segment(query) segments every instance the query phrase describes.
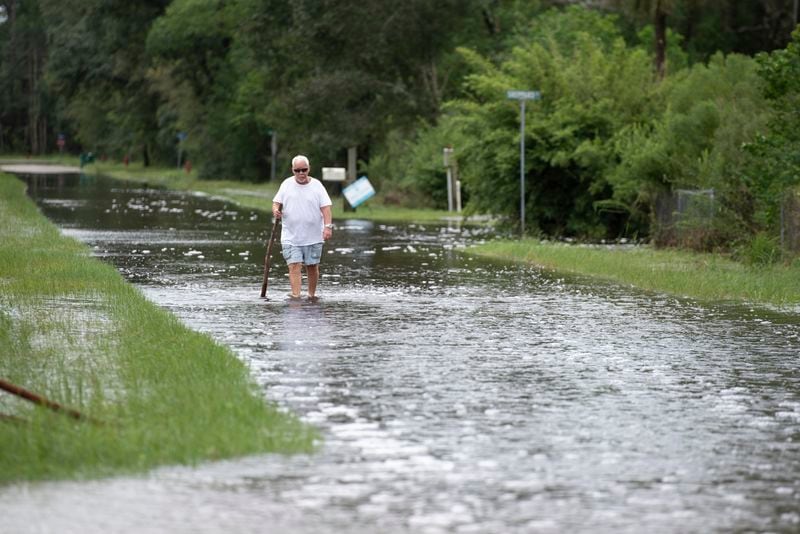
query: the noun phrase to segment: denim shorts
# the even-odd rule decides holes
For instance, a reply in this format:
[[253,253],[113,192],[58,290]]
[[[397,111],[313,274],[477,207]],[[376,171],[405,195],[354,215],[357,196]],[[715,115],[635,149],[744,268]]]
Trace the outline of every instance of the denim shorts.
[[302,246],[297,246],[289,244],[282,244],[282,253],[285,259],[288,264],[295,263],[301,263],[305,265],[315,265],[320,263],[321,255],[322,255],[323,243],[318,243],[314,244]]

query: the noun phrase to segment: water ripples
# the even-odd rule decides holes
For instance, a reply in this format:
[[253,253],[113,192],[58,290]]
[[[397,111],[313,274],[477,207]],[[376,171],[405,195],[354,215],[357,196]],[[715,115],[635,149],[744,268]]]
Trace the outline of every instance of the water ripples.
[[[320,304],[288,303],[284,264],[276,260],[266,302],[257,298],[266,224],[216,200],[147,193],[144,223],[99,228],[76,219],[72,208],[105,210],[112,201],[103,196],[85,204],[47,201],[47,213],[114,263],[150,297],[186,322],[232,348],[248,365],[267,398],[320,428],[325,439],[316,455],[291,457],[263,456],[188,468],[164,468],[144,476],[86,483],[45,484],[0,492],[17,521],[25,509],[47,501],[49,512],[39,519],[46,531],[49,517],[75,523],[83,512],[113,530],[134,532],[148,517],[153,531],[261,531],[267,523],[288,532],[633,532],[796,531],[800,526],[800,390],[796,368],[800,329],[796,316],[728,304],[709,305],[472,257],[464,249],[488,237],[485,229],[455,225],[384,225],[354,220],[338,224],[335,240],[326,246]],[[113,206],[132,206],[125,195],[144,195],[116,188]],[[112,505],[120,499],[130,500],[123,513]]]

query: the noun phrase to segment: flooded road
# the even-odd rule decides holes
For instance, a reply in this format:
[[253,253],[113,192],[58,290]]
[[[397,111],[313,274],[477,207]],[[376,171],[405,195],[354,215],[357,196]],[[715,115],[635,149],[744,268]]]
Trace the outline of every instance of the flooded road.
[[659,532],[800,531],[800,319],[794,315],[723,304],[706,305],[470,257],[463,250],[489,236],[479,228],[454,225],[392,225],[340,219],[324,254],[318,304],[289,303],[285,263],[276,254],[267,301],[259,299],[264,245],[270,225],[269,216],[213,199],[94,179],[29,177],[29,191],[48,217],[117,268],[152,300],[172,311],[188,325],[231,347],[250,367],[265,396],[320,428],[325,440],[315,456],[264,455],[198,466],[162,468],[140,476],[88,482],[24,484],[0,489],[2,532],[180,532],[392,533]]

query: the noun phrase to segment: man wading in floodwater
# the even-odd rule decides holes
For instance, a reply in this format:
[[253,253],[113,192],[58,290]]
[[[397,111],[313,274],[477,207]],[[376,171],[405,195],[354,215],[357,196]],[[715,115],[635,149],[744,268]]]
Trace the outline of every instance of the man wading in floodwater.
[[288,265],[291,290],[290,298],[296,300],[301,298],[302,266],[306,267],[308,300],[316,300],[316,289],[319,277],[319,264],[322,254],[323,242],[331,237],[333,228],[331,207],[332,203],[328,194],[321,182],[309,175],[310,167],[308,158],[299,154],[292,159],[292,176],[284,180],[273,200],[273,217],[282,219],[281,242],[283,255]]

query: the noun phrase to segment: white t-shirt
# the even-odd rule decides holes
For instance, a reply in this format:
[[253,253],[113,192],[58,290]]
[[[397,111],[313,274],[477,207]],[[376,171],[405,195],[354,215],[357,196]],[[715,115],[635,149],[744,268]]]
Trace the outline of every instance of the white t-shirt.
[[304,184],[298,184],[293,176],[283,181],[273,201],[282,204],[282,218],[281,243],[302,246],[324,242],[323,235],[324,223],[321,208],[332,205],[329,195],[320,181],[310,176],[308,182]]

